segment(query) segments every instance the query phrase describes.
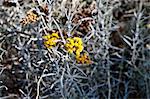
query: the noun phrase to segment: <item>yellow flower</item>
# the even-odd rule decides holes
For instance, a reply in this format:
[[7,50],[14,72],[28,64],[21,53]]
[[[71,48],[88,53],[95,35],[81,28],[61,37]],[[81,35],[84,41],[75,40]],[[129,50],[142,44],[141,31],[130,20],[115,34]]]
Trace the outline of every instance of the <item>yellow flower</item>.
[[78,37],[73,37],[75,38],[67,38],[67,43],[65,44],[66,50],[70,53],[71,53],[75,52],[76,56],[80,56],[80,54],[83,50],[83,44],[82,39]]
[[45,41],[44,40],[44,44],[47,48],[51,48],[55,46],[56,46],[57,41],[59,38],[59,37],[58,33],[53,33],[51,34],[50,34],[43,36],[43,38]]
[[73,53],[73,48],[72,50],[71,48],[67,50],[70,54]]
[[83,50],[83,46],[78,46],[78,48],[76,50],[76,54],[78,57]]
[[49,34],[45,36],[42,37],[47,40],[51,38],[51,35]]
[[51,36],[54,37],[59,38],[59,36],[57,32],[56,33],[52,33]]
[[89,56],[85,53],[79,56],[76,56],[76,59],[78,63],[85,64],[91,64],[92,63]]
[[70,45],[73,46],[74,46],[74,40],[72,38],[68,38],[67,40]]
[[76,46],[81,45],[83,44],[82,39],[78,37],[74,37],[74,41]]

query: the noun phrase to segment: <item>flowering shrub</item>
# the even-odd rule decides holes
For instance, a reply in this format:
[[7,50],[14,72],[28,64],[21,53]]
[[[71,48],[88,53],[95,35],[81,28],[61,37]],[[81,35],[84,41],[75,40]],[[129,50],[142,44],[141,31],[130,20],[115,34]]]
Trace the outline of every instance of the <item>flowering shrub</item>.
[[0,0],[0,75],[0,99],[75,99],[98,99],[102,98],[111,99],[150,99],[150,68],[149,70],[150,62],[150,13],[149,0]]
[[[75,56],[78,63],[85,64],[90,64],[91,62],[91,61],[88,55],[85,53],[82,55],[81,56],[81,52],[82,52],[84,48],[83,46],[83,42],[81,38],[77,37],[72,37],[74,38],[67,38],[67,41],[65,45],[64,45],[69,54],[75,53],[76,56]],[[51,49],[51,48],[56,46],[57,43],[59,38],[60,38],[57,31],[56,33],[54,32],[51,34],[50,34],[43,36],[44,42],[45,47]]]

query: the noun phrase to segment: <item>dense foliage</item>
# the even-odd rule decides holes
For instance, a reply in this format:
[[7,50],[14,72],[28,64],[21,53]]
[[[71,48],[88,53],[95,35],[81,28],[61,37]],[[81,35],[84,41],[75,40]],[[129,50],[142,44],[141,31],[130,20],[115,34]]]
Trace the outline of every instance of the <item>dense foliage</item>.
[[0,3],[0,99],[57,99],[61,98],[68,99],[104,99],[102,98],[111,99],[145,98],[150,99],[150,4],[149,0],[1,0]]

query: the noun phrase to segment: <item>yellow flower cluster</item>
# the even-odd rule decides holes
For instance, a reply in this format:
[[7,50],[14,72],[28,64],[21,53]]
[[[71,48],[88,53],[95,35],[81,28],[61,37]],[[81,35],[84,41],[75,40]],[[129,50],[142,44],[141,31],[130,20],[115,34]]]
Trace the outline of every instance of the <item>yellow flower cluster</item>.
[[[71,38],[67,38],[67,41],[65,45],[64,45],[67,51],[72,54],[73,53],[75,53],[76,59],[78,63],[83,64],[91,64],[91,61],[89,56],[85,53],[81,54],[81,53],[83,50],[84,49],[82,39],[78,37],[75,37]],[[43,36],[43,37],[45,41],[44,42],[44,46],[45,44],[46,48],[51,48],[57,45],[55,44],[57,43],[59,38],[60,38],[57,31],[56,34],[54,31],[54,33]]]
[[70,53],[71,53],[75,52],[76,56],[80,56],[80,54],[83,50],[83,44],[82,39],[78,37],[73,37],[75,38],[69,38],[67,39],[67,43],[65,44],[66,50]]
[[89,56],[85,53],[79,56],[76,56],[76,59],[78,63],[85,64],[91,64],[92,63]]
[[51,48],[55,46],[56,46],[56,44],[59,38],[60,38],[58,34],[59,33],[51,33],[53,34],[49,34],[42,37],[45,39],[44,44],[47,48]]

